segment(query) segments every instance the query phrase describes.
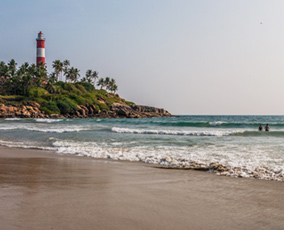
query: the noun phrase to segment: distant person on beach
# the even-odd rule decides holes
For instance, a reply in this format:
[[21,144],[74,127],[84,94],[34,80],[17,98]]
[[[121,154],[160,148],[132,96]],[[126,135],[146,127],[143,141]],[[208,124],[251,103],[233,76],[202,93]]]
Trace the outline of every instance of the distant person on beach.
[[268,124],[266,124],[265,129],[265,131],[269,131],[270,128]]
[[262,125],[260,124],[259,128],[257,129],[260,131],[264,130],[263,129]]

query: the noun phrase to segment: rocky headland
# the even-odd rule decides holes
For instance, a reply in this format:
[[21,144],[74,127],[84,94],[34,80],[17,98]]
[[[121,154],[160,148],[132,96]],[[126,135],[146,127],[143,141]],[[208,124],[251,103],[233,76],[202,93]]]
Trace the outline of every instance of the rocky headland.
[[138,105],[128,105],[121,103],[113,103],[109,110],[102,111],[94,105],[77,105],[77,109],[70,112],[66,114],[48,114],[41,110],[41,105],[36,102],[30,102],[29,105],[14,106],[12,105],[0,104],[0,118],[64,118],[62,117],[71,118],[140,118],[163,117],[171,117],[172,115],[167,111],[163,109],[148,106]]

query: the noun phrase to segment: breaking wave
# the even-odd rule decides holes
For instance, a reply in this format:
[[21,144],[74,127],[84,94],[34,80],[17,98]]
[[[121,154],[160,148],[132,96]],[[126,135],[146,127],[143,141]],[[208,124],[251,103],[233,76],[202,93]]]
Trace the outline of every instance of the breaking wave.
[[175,135],[194,136],[226,136],[238,133],[242,133],[245,131],[223,131],[225,130],[220,131],[216,130],[212,131],[195,131],[167,130],[155,130],[137,129],[121,128],[117,127],[113,127],[111,132],[120,133],[139,134],[149,134],[168,135]]
[[51,123],[60,122],[64,120],[62,119],[50,119],[38,118],[33,120],[37,121],[35,122],[46,123]]
[[11,127],[7,126],[5,127],[0,127],[0,130],[13,130],[20,129],[32,131],[38,132],[51,133],[60,133],[73,132],[77,132],[91,130],[90,128],[78,127],[73,127],[67,128],[69,127],[51,128],[33,127],[13,126]]
[[23,120],[21,118],[5,118],[6,121],[16,121]]

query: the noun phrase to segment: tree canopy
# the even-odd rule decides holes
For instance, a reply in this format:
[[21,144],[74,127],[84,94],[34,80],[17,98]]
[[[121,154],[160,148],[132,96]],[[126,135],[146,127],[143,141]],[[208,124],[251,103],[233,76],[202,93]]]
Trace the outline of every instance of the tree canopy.
[[[5,95],[16,95],[29,96],[30,89],[36,87],[44,89],[51,94],[55,92],[54,84],[57,82],[64,82],[64,81],[69,83],[84,82],[91,84],[96,85],[96,81],[99,77],[99,73],[90,69],[87,70],[85,76],[81,78],[80,69],[70,66],[70,60],[59,61],[61,60],[56,60],[52,62],[53,71],[49,74],[47,71],[46,66],[41,63],[37,66],[34,64],[30,65],[27,61],[17,68],[17,64],[15,60],[11,59],[7,64],[3,61],[0,61],[0,94]],[[115,93],[118,88],[116,83],[113,78],[106,77],[105,79],[101,78],[98,80],[97,85],[101,87],[101,89],[105,88],[107,91]]]

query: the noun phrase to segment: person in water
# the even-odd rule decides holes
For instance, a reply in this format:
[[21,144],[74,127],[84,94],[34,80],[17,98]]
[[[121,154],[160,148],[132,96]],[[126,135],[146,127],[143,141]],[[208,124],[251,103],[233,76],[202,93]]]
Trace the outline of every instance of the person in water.
[[268,124],[266,124],[265,129],[265,131],[269,131],[270,128]]
[[257,129],[260,131],[264,130],[263,129],[262,125],[260,124],[259,128]]

